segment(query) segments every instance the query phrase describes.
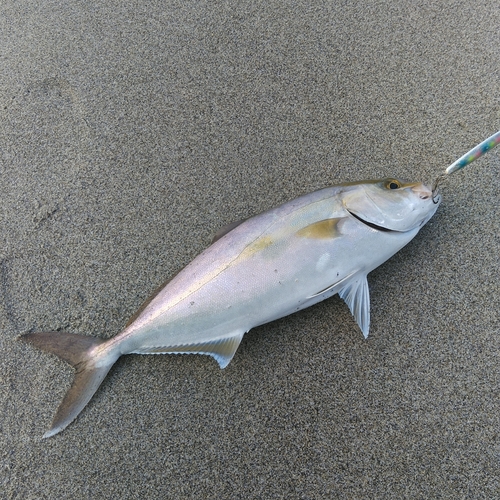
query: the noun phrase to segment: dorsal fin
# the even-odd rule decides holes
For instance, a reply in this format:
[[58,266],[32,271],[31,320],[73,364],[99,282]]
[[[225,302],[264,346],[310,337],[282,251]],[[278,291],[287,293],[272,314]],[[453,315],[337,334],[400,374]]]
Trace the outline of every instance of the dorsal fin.
[[241,220],[233,222],[224,226],[217,231],[214,236],[212,240],[212,244],[231,231],[238,226],[247,220],[248,219],[241,219]]
[[[124,328],[126,328],[135,321],[144,310],[150,303],[158,294],[178,273],[176,273],[165,281],[153,291],[149,297],[145,300],[139,308],[128,321]],[[243,219],[238,221],[231,223],[223,227],[217,231],[212,240],[212,244],[223,236],[228,233],[233,229],[237,227],[247,219]]]
[[368,284],[366,275],[361,277],[357,280],[348,284],[339,291],[339,296],[345,301],[366,339],[369,333],[370,317],[370,301]]
[[144,310],[157,295],[178,273],[169,278],[154,290],[151,294],[142,304],[139,308],[128,321],[124,328],[126,328],[135,321]]

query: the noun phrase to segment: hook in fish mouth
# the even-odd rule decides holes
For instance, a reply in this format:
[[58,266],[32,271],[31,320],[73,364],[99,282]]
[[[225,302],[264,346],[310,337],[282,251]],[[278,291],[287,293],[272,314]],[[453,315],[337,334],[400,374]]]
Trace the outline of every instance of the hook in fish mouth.
[[447,177],[445,174],[440,174],[436,179],[433,184],[432,191],[432,200],[434,204],[435,204],[439,203],[440,199],[439,188],[439,184],[443,182]]
[[440,202],[440,198],[441,198],[438,190],[437,189],[432,192],[432,200],[434,204],[438,204]]

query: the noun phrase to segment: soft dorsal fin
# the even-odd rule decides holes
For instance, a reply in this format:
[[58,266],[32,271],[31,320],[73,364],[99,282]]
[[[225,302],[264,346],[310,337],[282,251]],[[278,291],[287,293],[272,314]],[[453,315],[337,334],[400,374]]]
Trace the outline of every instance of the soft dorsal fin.
[[220,368],[225,368],[229,363],[233,357],[242,339],[245,332],[237,332],[228,337],[211,341],[191,344],[167,346],[142,347],[132,352],[138,354],[202,354],[212,356],[219,364]]
[[359,326],[366,339],[369,333],[370,317],[370,302],[368,282],[366,276],[361,276],[358,280],[349,283],[339,291],[339,296],[345,301]]
[[139,308],[134,314],[128,321],[124,328],[126,328],[132,324],[139,316],[152,301],[159,293],[174,277],[170,277],[153,291],[149,297],[145,300]]
[[233,222],[219,229],[215,234],[212,240],[212,244],[228,233],[235,228],[247,220],[248,219],[241,219],[241,220]]
[[[174,276],[169,278],[154,290],[151,294],[128,321],[124,328],[129,326],[133,323],[158,294],[176,275],[177,273]],[[212,240],[212,244],[226,234],[236,227],[242,223],[247,219],[244,219],[231,223],[223,227],[217,231]]]

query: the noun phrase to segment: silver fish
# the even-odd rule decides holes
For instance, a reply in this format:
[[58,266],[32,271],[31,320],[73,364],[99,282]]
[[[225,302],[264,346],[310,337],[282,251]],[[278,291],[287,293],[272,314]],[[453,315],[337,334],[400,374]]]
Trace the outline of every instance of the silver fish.
[[422,226],[434,215],[441,198],[421,183],[403,183],[395,179],[342,184],[305,195],[248,219],[230,225],[218,232],[211,245],[175,276],[137,312],[122,332],[108,340],[62,332],[29,333],[20,337],[41,349],[53,353],[74,366],[76,373],[74,381],[59,407],[46,437],[54,436],[73,421],[91,398],[116,360],[123,354],[203,354],[212,356],[223,369],[231,360],[244,334],[252,328],[301,310],[338,293],[347,304],[365,337],[369,334],[370,310],[367,274],[389,258],[414,238]]

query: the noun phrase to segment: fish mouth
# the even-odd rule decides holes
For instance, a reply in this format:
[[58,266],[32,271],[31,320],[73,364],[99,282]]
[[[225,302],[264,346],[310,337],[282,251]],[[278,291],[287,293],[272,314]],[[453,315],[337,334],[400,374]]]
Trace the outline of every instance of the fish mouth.
[[388,232],[394,232],[394,230],[375,224],[364,219],[360,217],[360,216],[349,210],[347,210],[349,214],[353,216],[356,219],[365,225],[371,228],[379,231]]

